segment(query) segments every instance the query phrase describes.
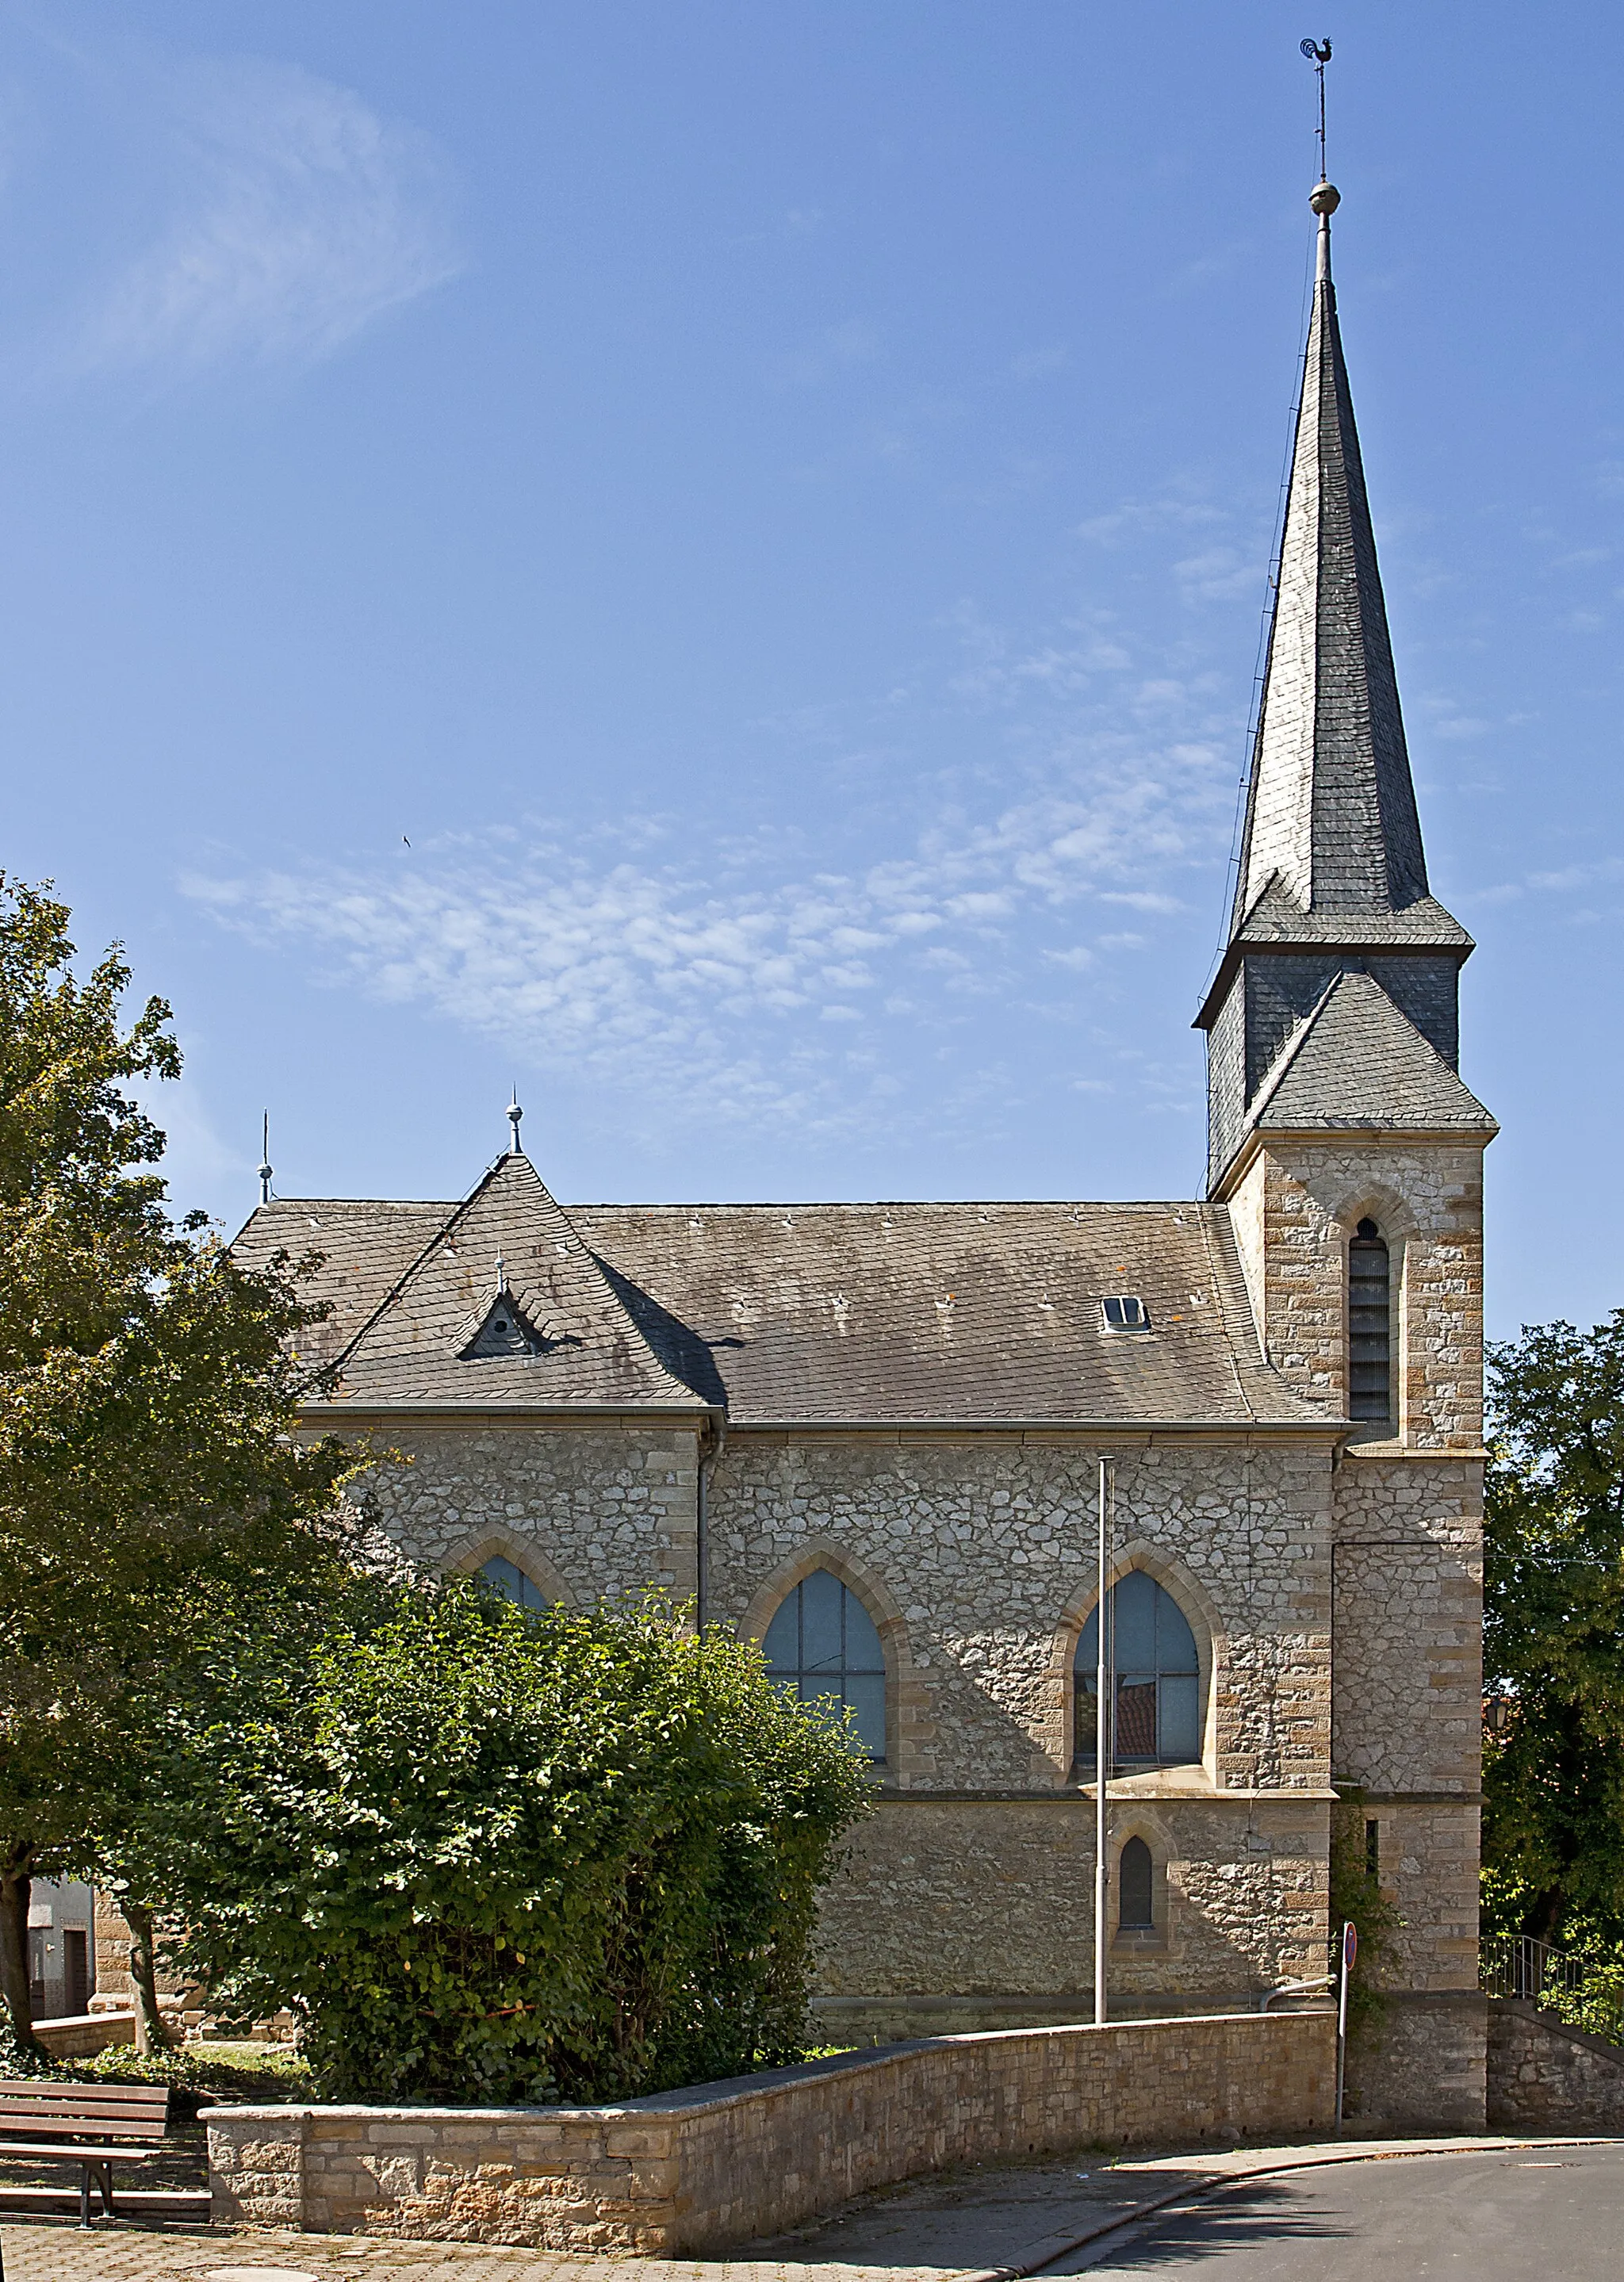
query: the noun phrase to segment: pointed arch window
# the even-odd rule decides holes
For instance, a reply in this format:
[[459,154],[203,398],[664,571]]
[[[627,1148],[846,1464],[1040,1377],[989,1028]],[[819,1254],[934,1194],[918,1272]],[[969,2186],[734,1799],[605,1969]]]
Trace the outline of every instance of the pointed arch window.
[[779,1688],[808,1702],[826,1700],[852,1708],[862,1748],[873,1763],[882,1764],[886,1757],[885,1665],[882,1647],[874,1620],[858,1595],[828,1570],[819,1570],[792,1588],[773,1616],[762,1642],[768,1675]]
[[[1134,1569],[1122,1577],[1107,1595],[1109,1661],[1115,1675],[1112,1764],[1118,1772],[1136,1773],[1157,1766],[1187,1765],[1201,1760],[1202,1735],[1198,1647],[1192,1627],[1174,1598],[1146,1572]],[[1086,1779],[1095,1765],[1099,1609],[1094,1610],[1084,1628],[1075,1654],[1075,1756],[1077,1773]]]
[[516,1564],[504,1556],[496,1556],[486,1561],[476,1573],[486,1587],[525,1610],[541,1611],[555,1605],[550,1597]]
[[1153,1929],[1154,1925],[1154,1862],[1149,1848],[1143,1838],[1131,1836],[1121,1851],[1118,1867],[1118,1926],[1124,1931]]
[[1389,1249],[1374,1220],[1362,1218],[1348,1246],[1348,1316],[1349,1346],[1348,1417],[1356,1421],[1390,1422],[1393,1415],[1390,1328],[1391,1282]]

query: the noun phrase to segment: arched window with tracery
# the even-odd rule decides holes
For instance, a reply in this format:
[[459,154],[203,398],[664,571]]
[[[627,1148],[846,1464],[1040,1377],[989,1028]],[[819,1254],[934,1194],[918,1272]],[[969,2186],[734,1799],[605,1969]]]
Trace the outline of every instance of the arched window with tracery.
[[792,1588],[773,1616],[762,1642],[768,1675],[776,1685],[808,1702],[825,1700],[852,1707],[863,1751],[877,1765],[886,1758],[885,1662],[876,1625],[857,1594],[828,1570],[819,1570]]
[[495,1556],[486,1561],[476,1573],[484,1585],[526,1611],[547,1611],[554,1605],[551,1598],[516,1564],[506,1556]]
[[[1115,1717],[1109,1742],[1114,1768],[1127,1773],[1200,1761],[1202,1731],[1198,1647],[1191,1626],[1173,1596],[1144,1571],[1131,1570],[1122,1577],[1107,1595],[1107,1651],[1115,1679]],[[1099,1609],[1094,1610],[1084,1628],[1075,1654],[1075,1754],[1078,1773],[1086,1778],[1095,1764]]]
[[1388,1247],[1373,1219],[1361,1219],[1348,1246],[1349,1417],[1356,1421],[1390,1422],[1393,1415],[1391,1356],[1391,1265]]

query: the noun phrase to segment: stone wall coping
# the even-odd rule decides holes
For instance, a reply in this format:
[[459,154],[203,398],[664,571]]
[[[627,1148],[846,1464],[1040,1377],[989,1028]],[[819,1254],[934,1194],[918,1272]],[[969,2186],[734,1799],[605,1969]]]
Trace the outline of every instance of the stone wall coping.
[[[1217,1788],[1208,1783],[1158,1783],[1154,1789],[1131,1789],[1134,1777],[1107,1784],[1107,1801],[1120,1804],[1150,1805],[1167,1800],[1220,1805],[1338,1804],[1342,1793],[1333,1788],[1297,1787],[1278,1789]],[[906,1789],[877,1786],[873,1795],[877,1805],[970,1805],[1049,1804],[1093,1807],[1094,1785],[1069,1785],[1049,1789],[967,1790],[934,1789],[917,1784]],[[1450,1803],[1480,1804],[1477,1794],[1448,1794]]]
[[223,2104],[207,2110],[208,2123],[301,2123],[307,2119],[470,2125],[611,2122],[656,2115],[694,2115],[720,2111],[775,2093],[786,2093],[820,2076],[889,2069],[919,2053],[983,2049],[998,2045],[1078,2038],[1099,2038],[1161,2027],[1187,2029],[1198,2021],[1245,2023],[1252,2032],[1277,2030],[1300,2015],[1249,2012],[1140,2017],[1101,2023],[1078,2022],[955,2033],[905,2040],[877,2047],[600,2106],[523,2106],[492,2107],[305,2103],[268,2106]]

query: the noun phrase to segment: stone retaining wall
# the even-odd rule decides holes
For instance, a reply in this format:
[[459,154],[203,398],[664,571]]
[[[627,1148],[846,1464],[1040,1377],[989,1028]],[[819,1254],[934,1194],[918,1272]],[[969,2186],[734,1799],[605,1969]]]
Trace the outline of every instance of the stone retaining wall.
[[215,2220],[312,2231],[492,2242],[568,2252],[691,2253],[722,2248],[799,2222],[863,2190],[956,2162],[1064,2152],[1098,2143],[1173,2142],[1316,2131],[1331,2122],[1334,2097],[1334,2021],[1328,2014],[1229,2015],[1031,2030],[930,2039],[595,2108],[219,2107],[206,2117]]
[[1559,2022],[1525,2001],[1496,1999],[1488,2004],[1488,2120],[1491,2125],[1545,2132],[1580,2129],[1616,2132],[1624,2127],[1624,2049]]

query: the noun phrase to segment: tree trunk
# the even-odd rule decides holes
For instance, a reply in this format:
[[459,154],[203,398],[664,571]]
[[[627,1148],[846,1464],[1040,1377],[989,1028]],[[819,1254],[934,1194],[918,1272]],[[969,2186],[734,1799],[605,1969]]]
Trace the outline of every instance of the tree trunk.
[[169,2041],[161,2016],[156,1988],[155,1929],[153,1913],[149,1907],[127,1898],[120,1899],[121,1912],[130,1930],[129,1972],[135,2000],[135,2050],[143,2054],[165,2049]]
[[31,2058],[45,2058],[33,2031],[28,1952],[28,1921],[33,1854],[30,1847],[19,1842],[0,1860],[0,2002],[19,2053]]

